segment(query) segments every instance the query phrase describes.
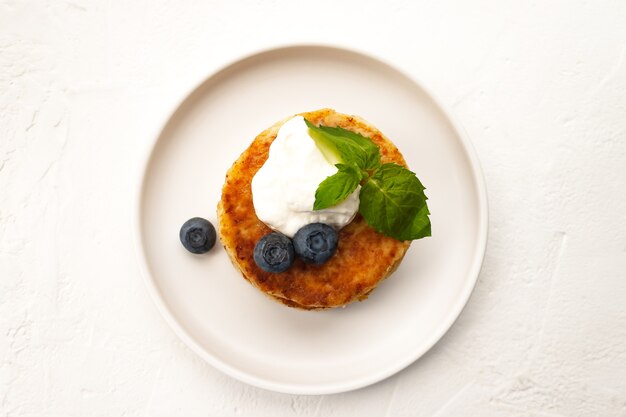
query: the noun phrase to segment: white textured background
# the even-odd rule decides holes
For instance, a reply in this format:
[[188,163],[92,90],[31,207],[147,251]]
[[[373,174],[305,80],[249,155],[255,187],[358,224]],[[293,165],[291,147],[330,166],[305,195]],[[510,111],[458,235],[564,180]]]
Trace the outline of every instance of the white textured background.
[[[626,416],[626,1],[358,1],[206,1],[0,0],[0,416],[269,416],[433,416],[442,417],[541,416]],[[452,329],[427,355],[396,376],[368,388],[346,394],[313,397],[276,394],[241,384],[206,365],[183,345],[161,319],[143,287],[131,242],[130,209],[141,154],[176,101],[214,69],[255,49],[296,42],[322,42],[374,52],[416,77],[438,94],[465,126],[482,162],[490,198],[490,237],[484,267],[469,305]]]

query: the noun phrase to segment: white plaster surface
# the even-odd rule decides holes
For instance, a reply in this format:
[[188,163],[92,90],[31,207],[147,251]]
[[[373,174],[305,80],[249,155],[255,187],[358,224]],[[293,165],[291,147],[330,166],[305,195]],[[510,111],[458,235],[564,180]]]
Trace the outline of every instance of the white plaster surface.
[[[363,416],[512,417],[626,416],[626,1],[409,1],[202,1],[0,0],[0,417],[55,416]],[[467,307],[452,329],[429,353],[401,373],[371,387],[337,396],[294,396],[269,392],[238,382],[208,366],[181,343],[161,318],[141,282],[133,248],[130,211],[139,163],[148,143],[175,103],[193,86],[222,64],[260,48],[298,42],[334,44],[369,51],[397,65],[433,89],[464,124],[482,162],[490,198],[490,236],[483,270]]]

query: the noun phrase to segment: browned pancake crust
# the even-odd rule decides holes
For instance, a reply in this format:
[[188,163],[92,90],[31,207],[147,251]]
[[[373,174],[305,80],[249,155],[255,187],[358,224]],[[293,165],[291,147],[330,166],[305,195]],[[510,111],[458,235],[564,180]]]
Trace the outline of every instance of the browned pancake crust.
[[[306,309],[319,309],[342,306],[350,302],[366,298],[373,289],[397,267],[409,246],[411,241],[401,242],[376,232],[358,214],[349,225],[340,230],[337,253],[324,265],[311,265],[297,259],[288,271],[281,273],[268,273],[259,268],[254,261],[253,252],[256,242],[272,230],[257,218],[252,201],[251,180],[267,159],[270,145],[275,138],[280,127],[287,119],[278,123],[261,133],[241,155],[227,173],[221,200],[218,206],[219,236],[233,263],[250,283],[275,299],[291,307]],[[396,147],[375,128],[359,118],[338,113],[329,108],[300,114],[316,125],[339,126],[371,138],[380,148],[383,163],[393,162],[406,166],[404,159]]]

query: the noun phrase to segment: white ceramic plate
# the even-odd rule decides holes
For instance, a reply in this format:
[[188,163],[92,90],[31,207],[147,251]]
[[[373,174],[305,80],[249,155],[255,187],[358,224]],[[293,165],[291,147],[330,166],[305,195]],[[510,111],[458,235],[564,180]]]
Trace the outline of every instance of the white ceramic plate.
[[[302,394],[334,393],[355,389],[380,381],[409,365],[435,344],[453,323],[467,301],[479,272],[486,244],[487,206],[484,184],[477,160],[467,139],[433,97],[411,79],[385,63],[359,53],[330,47],[296,46],[265,51],[233,63],[207,79],[178,106],[156,140],[147,161],[139,189],[136,230],[138,246],[147,286],[165,319],[188,346],[213,366],[240,380],[270,390]],[[414,242],[398,270],[374,291],[368,300],[340,309],[312,312],[291,309],[273,301],[247,283],[234,268],[219,243],[208,255],[191,255],[181,246],[178,235],[181,224],[192,216],[206,217],[216,225],[216,208],[227,169],[258,133],[290,114],[325,107],[362,116],[392,139],[427,188],[434,236]]]

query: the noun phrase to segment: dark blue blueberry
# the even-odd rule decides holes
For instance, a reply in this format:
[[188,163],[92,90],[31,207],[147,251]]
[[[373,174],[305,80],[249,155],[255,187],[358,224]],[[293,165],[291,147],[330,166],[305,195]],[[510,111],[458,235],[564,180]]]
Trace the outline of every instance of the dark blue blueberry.
[[181,228],[179,235],[181,242],[188,251],[195,254],[200,254],[205,253],[211,249],[215,244],[216,240],[216,231],[213,225],[206,219],[195,217],[185,222]]
[[338,235],[335,229],[326,224],[320,223],[312,223],[301,228],[295,235],[293,239],[294,248],[297,255],[305,262],[315,264],[322,264],[329,260],[336,252],[338,241]]
[[295,257],[293,245],[291,239],[284,235],[276,232],[272,232],[261,238],[257,243],[254,249],[254,259],[257,265],[262,269],[268,272],[275,273],[285,272],[292,264]]

